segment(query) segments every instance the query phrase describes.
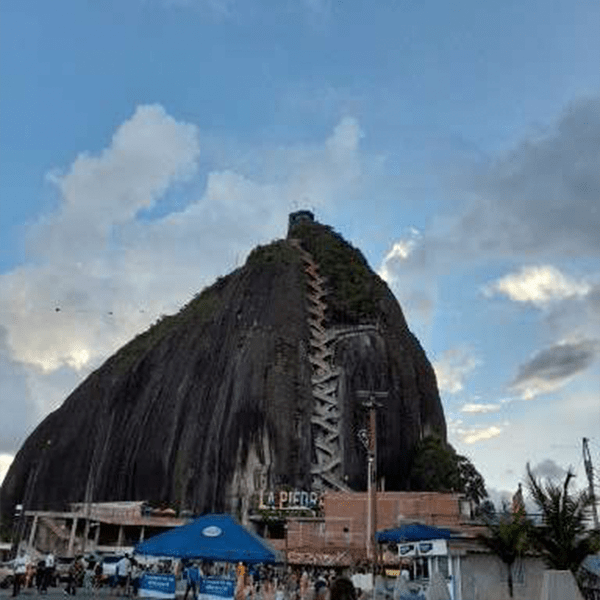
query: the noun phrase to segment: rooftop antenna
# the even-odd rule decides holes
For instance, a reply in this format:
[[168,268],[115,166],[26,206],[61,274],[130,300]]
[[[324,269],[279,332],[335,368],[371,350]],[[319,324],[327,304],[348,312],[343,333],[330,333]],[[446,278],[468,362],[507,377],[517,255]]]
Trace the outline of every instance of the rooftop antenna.
[[588,438],[583,437],[583,458],[589,486],[589,493],[592,501],[592,505],[594,524],[596,531],[599,527],[599,523],[593,480],[593,469],[590,451],[589,452]]

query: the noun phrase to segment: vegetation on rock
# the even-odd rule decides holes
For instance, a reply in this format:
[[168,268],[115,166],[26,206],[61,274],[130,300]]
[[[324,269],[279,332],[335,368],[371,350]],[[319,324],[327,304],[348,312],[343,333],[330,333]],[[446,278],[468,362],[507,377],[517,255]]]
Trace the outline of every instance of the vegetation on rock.
[[347,242],[330,227],[316,222],[304,222],[296,224],[290,231],[289,237],[300,239],[304,248],[310,253],[318,264],[321,275],[327,278],[329,293],[327,298],[328,306],[327,317],[331,324],[352,323],[374,320],[381,314],[381,301],[388,293],[386,285],[370,268],[362,253]]
[[258,246],[252,250],[247,259],[247,265],[262,265],[270,263],[279,263],[288,265],[293,264],[299,264],[300,260],[298,253],[290,244],[282,240],[277,240],[268,245]]
[[214,285],[196,294],[192,300],[174,315],[162,315],[146,330],[122,347],[113,358],[117,371],[124,372],[148,351],[162,340],[167,335],[181,325],[202,323],[211,317],[218,305],[218,296]]

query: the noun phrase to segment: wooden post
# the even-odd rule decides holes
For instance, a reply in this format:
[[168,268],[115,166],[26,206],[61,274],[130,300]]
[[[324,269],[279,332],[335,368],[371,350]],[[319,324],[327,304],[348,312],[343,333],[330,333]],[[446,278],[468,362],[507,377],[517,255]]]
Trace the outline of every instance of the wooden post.
[[100,536],[101,522],[97,520],[97,525],[95,533],[94,544],[94,550],[96,551],[99,544]]
[[38,516],[39,515],[35,514],[33,520],[30,533],[28,542],[28,546],[29,552],[31,552],[35,539],[38,521]]
[[68,548],[67,552],[68,556],[73,556],[76,530],[78,522],[78,517],[74,515],[71,530],[69,540]]

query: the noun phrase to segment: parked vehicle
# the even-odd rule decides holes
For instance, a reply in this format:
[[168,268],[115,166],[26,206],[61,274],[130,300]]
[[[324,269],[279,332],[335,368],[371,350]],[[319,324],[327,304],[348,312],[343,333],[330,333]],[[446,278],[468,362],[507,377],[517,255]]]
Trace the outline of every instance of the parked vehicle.
[[13,584],[14,574],[12,561],[7,561],[9,562],[0,563],[0,588],[5,589],[11,587]]
[[55,560],[55,568],[54,585],[58,585],[58,583],[64,583],[68,581],[69,571],[70,567],[74,560],[74,557],[57,557]]
[[104,582],[109,579],[116,574],[117,563],[121,560],[122,556],[120,555],[105,555],[102,559],[102,578]]

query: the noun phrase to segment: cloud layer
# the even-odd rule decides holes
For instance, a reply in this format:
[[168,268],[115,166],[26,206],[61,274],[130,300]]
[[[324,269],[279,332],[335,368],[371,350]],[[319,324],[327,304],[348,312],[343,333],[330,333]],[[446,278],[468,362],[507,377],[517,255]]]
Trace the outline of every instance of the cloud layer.
[[498,293],[506,296],[515,302],[530,303],[539,307],[543,307],[554,301],[557,301],[576,296],[585,296],[592,290],[591,285],[585,281],[580,281],[567,277],[558,269],[550,265],[530,266],[522,267],[518,272],[509,274],[488,285],[484,289],[484,293],[488,296]]
[[[418,244],[412,243],[409,235],[398,240],[399,247],[404,250],[409,245],[410,251],[394,252],[394,245],[384,264],[391,277],[399,278],[414,270],[440,276],[459,260],[461,264],[476,263],[502,258],[545,257],[554,253],[570,256],[598,256],[600,251],[600,209],[597,200],[600,195],[600,97],[589,97],[573,103],[560,116],[555,125],[540,134],[526,138],[513,150],[480,163],[461,176],[443,182],[448,208],[438,213],[427,231],[423,231]],[[520,276],[527,275],[533,284],[534,271],[527,271]],[[541,280],[534,283],[540,291]],[[549,292],[558,291],[550,284]]]
[[554,250],[570,253],[576,252],[598,257],[600,246],[600,209],[597,202],[600,193],[600,98],[589,98],[574,103],[562,114],[555,127],[538,136],[527,139],[515,150],[483,167],[474,176],[473,200],[471,208],[458,222],[453,242],[464,244],[464,249],[474,253],[527,253]]
[[587,369],[597,357],[599,346],[597,341],[589,340],[583,340],[576,342],[564,342],[540,351],[528,361],[520,366],[516,377],[510,387],[519,392],[522,398],[528,400],[540,394],[557,390],[573,377]]
[[[285,236],[288,212],[297,201],[325,210],[342,198],[350,198],[359,187],[363,169],[359,148],[361,133],[357,120],[347,117],[340,120],[328,138],[310,145],[277,148],[277,177],[263,171],[254,177],[235,169],[201,164],[199,131],[196,126],[176,120],[159,105],[139,106],[130,118],[118,127],[109,146],[97,155],[82,153],[61,173],[55,171],[47,178],[59,193],[57,210],[44,216],[27,232],[33,260],[0,276],[0,387],[0,408],[8,417],[0,428],[0,452],[13,453],[31,426],[56,407],[78,381],[124,343],[163,314],[174,312],[197,292],[240,263],[255,244]],[[178,196],[177,210],[162,205],[170,195]]]
[[472,373],[479,363],[479,362],[467,348],[453,348],[444,352],[441,357],[433,362],[433,366],[437,377],[438,388],[441,393],[455,394],[463,390],[465,379]]

